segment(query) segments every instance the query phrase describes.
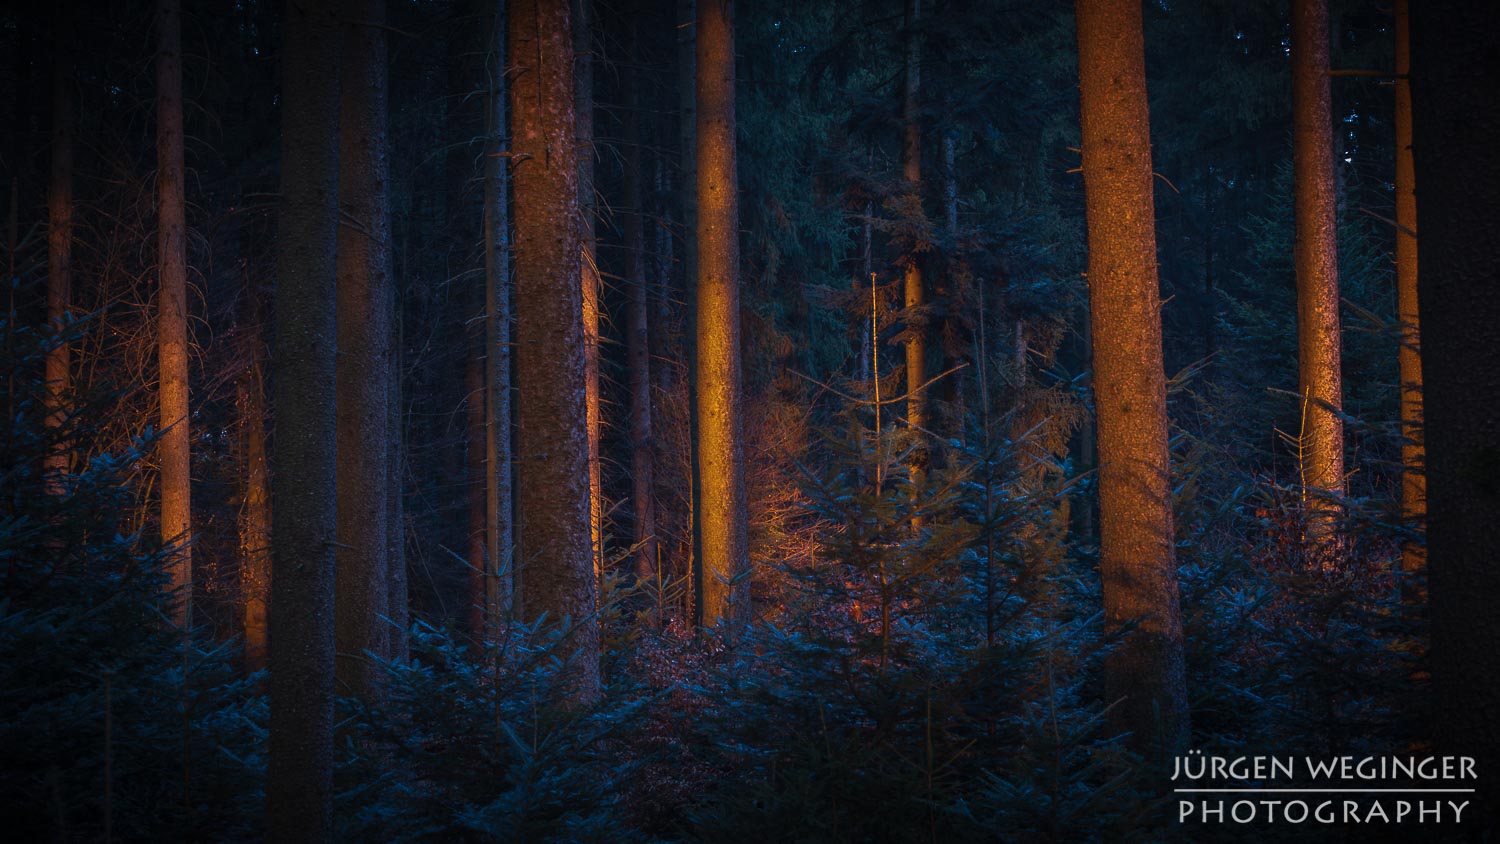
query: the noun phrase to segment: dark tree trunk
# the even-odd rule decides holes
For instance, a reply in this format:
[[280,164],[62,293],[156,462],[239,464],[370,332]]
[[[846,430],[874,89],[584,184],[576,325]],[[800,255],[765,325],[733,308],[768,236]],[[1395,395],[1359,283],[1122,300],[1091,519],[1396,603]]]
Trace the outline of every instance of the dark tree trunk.
[[507,148],[505,86],[505,12],[502,0],[496,4],[486,60],[486,121],[484,179],[485,306],[486,422],[488,565],[485,592],[486,613],[491,633],[501,617],[511,611],[513,591],[514,507],[511,438],[512,434],[511,379],[511,313],[509,257],[508,172],[503,154]]
[[1495,613],[1495,596],[1500,593],[1500,568],[1494,560],[1500,537],[1500,418],[1495,399],[1500,393],[1500,230],[1493,225],[1500,191],[1500,114],[1484,106],[1500,88],[1500,64],[1495,61],[1494,33],[1500,30],[1500,4],[1428,0],[1411,5],[1412,118],[1416,184],[1421,185],[1420,296],[1427,474],[1427,534],[1436,733],[1440,752],[1476,757],[1481,800],[1475,824],[1495,833],[1500,805],[1500,695],[1500,614]]
[[574,107],[573,42],[568,0],[521,0],[510,6],[508,53],[513,71],[509,95],[514,153],[512,168],[515,214],[515,275],[518,489],[522,606],[528,620],[546,614],[553,624],[570,624],[570,675],[575,699],[586,702],[597,697],[599,686],[599,638],[596,611],[596,581],[591,550],[586,401],[586,355],[581,301],[577,145]]
[[346,692],[369,698],[378,690],[379,669],[366,654],[389,656],[388,593],[388,463],[392,294],[393,286],[388,208],[387,84],[384,0],[344,0],[339,190],[343,220],[337,235],[337,298],[338,536],[336,599],[337,683]]
[[[61,331],[66,324],[72,301],[71,276],[73,230],[73,150],[75,123],[73,96],[72,38],[70,2],[60,2],[54,10],[54,42],[53,49],[51,172],[48,200],[48,250],[47,319],[49,327]],[[70,343],[59,342],[49,352],[44,366],[50,406],[45,423],[51,428],[62,423],[62,408],[71,390]],[[49,488],[58,483],[58,477],[68,471],[70,460],[69,451],[60,444],[46,458],[45,469],[51,478]],[[16,278],[18,188],[13,178],[11,190],[10,278]],[[15,317],[13,290],[11,318]]]
[[629,299],[626,332],[630,428],[632,498],[634,512],[633,544],[636,548],[634,570],[640,580],[653,580],[656,563],[656,529],[654,487],[654,445],[653,438],[649,284],[646,276],[645,213],[642,184],[642,146],[640,89],[642,85],[638,27],[632,16],[630,27],[630,55],[624,79],[625,97],[623,155],[624,209],[623,230],[626,259],[626,286]]
[[270,722],[266,818],[267,839],[276,842],[319,842],[331,839],[331,797],[334,654],[334,576],[336,537],[336,418],[335,414],[336,254],[338,220],[339,70],[341,35],[332,5],[289,2],[286,7],[283,54],[281,201],[276,309],[274,482],[272,562]]

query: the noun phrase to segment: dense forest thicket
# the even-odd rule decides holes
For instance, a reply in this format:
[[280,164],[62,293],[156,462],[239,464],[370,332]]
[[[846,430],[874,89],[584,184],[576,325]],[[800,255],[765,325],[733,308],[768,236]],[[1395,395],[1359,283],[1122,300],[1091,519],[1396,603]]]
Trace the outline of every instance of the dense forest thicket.
[[1495,8],[1402,0],[413,0],[59,1],[0,10],[0,169],[7,307],[0,328],[0,817],[13,840],[832,841],[1349,840],[1353,822],[1193,824],[1169,777],[1185,756],[1475,756],[1480,780],[1458,831],[1494,834],[1500,727],[1496,458],[1497,293]]

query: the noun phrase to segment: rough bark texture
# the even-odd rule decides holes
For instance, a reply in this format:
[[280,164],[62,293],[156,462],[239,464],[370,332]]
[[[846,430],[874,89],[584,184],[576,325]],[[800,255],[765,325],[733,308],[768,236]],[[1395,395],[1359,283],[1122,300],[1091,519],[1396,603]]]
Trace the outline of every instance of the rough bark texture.
[[[71,304],[71,275],[73,200],[73,144],[75,121],[73,98],[72,36],[69,3],[63,2],[54,10],[53,85],[51,156],[51,173],[48,197],[48,255],[47,318],[49,327],[60,329],[66,324]],[[57,343],[48,353],[45,364],[45,376],[51,405],[45,421],[50,428],[61,425],[63,405],[71,389],[70,343]],[[13,179],[11,191],[10,256],[12,267],[9,277],[16,278],[15,259],[17,248],[17,180]],[[70,458],[67,449],[59,448],[46,457],[44,470],[55,479],[68,471]],[[10,316],[14,318],[14,291]]]
[[189,412],[186,252],[180,17],[180,0],[160,0],[156,11],[159,45],[157,57],[158,255],[158,384],[160,440],[157,447],[160,470],[161,509],[160,520],[162,543],[173,547],[169,561],[170,585],[175,597],[173,621],[184,629],[192,624],[191,485],[191,448]]
[[[1395,0],[1396,27],[1395,134],[1396,157],[1395,176],[1397,314],[1403,334],[1398,356],[1401,395],[1402,467],[1402,515],[1407,526],[1420,531],[1425,520],[1426,506],[1425,458],[1423,443],[1423,402],[1418,291],[1417,234],[1418,228],[1412,146],[1409,31],[1408,0]],[[1408,574],[1417,574],[1426,568],[1425,546],[1418,540],[1403,543],[1403,570]]]
[[601,572],[604,562],[604,504],[602,481],[602,461],[600,447],[603,425],[600,385],[600,359],[601,281],[597,261],[595,173],[592,21],[590,0],[571,0],[573,15],[575,117],[578,150],[581,235],[583,254],[581,273],[586,383],[586,419],[589,451],[588,458],[591,546],[595,572]]
[[746,492],[743,451],[739,295],[739,229],[735,135],[734,9],[732,0],[699,0],[697,12],[697,332],[696,413],[699,442],[698,475],[701,492],[700,522],[702,571],[702,624],[710,627],[722,621],[737,629],[750,619]]
[[283,31],[282,164],[276,307],[274,480],[272,562],[270,722],[266,830],[268,841],[315,842],[330,840],[334,654],[334,580],[336,525],[335,323],[336,272],[340,31],[330,5],[289,2]]
[[336,590],[337,681],[343,693],[369,697],[377,691],[380,673],[367,655],[389,656],[387,526],[390,347],[393,285],[388,208],[387,83],[384,0],[343,0],[343,65],[341,91],[339,189],[342,219],[337,238],[337,294],[338,540]]
[[1294,253],[1298,299],[1299,391],[1302,397],[1302,482],[1308,493],[1309,536],[1314,542],[1332,541],[1337,503],[1328,496],[1342,495],[1344,474],[1342,406],[1340,307],[1337,259],[1336,185],[1329,71],[1330,53],[1327,0],[1293,0],[1291,46],[1293,94],[1295,244]]
[[701,486],[698,477],[697,381],[698,362],[696,336],[697,304],[697,107],[696,0],[676,0],[678,125],[679,141],[678,201],[682,236],[682,284],[685,303],[684,338],[688,413],[687,462],[688,467],[687,564],[692,576],[692,618],[696,623],[702,616],[703,597],[701,517]]
[[[928,427],[926,391],[922,388],[926,380],[926,318],[915,311],[925,305],[925,283],[917,254],[907,255],[904,270],[904,306],[907,310],[905,352],[907,399],[907,423],[921,443]],[[903,131],[902,160],[904,178],[917,201],[915,207],[920,207],[922,188],[921,147],[921,129],[919,115],[921,41],[918,34],[921,12],[921,0],[907,0],[905,7],[906,45],[902,111]],[[912,448],[909,469],[913,485],[919,484],[923,478],[928,459],[925,446]]]
[[1159,295],[1156,265],[1152,174],[1140,4],[1129,0],[1079,0],[1077,7],[1083,162],[1089,249],[1088,270],[1098,432],[1101,514],[1101,568],[1106,626],[1112,632],[1135,626],[1106,661],[1106,689],[1115,727],[1131,733],[1131,744],[1143,753],[1159,757],[1185,748],[1188,718],[1184,680],[1183,643],[1174,555]]
[[575,700],[593,700],[599,689],[599,644],[596,608],[596,577],[592,566],[586,410],[586,358],[581,300],[577,146],[574,108],[573,43],[568,0],[521,0],[510,5],[508,54],[513,71],[510,92],[514,153],[512,173],[515,211],[515,274],[518,488],[522,606],[527,619],[543,616],[570,625],[570,668]]
[[505,14],[502,0],[496,4],[486,64],[487,102],[484,185],[486,400],[487,523],[488,568],[485,592],[486,613],[491,627],[511,611],[514,538],[512,451],[511,368],[512,364],[509,255],[508,172],[502,155],[506,150],[505,53]]
[[1411,53],[1415,180],[1421,187],[1420,304],[1423,327],[1422,370],[1425,394],[1431,654],[1438,752],[1476,756],[1481,801],[1472,838],[1481,840],[1480,828],[1496,832],[1500,759],[1500,615],[1495,612],[1495,596],[1500,593],[1500,567],[1495,564],[1495,549],[1500,546],[1500,418],[1495,397],[1500,394],[1500,231],[1494,224],[1500,188],[1500,113],[1477,105],[1491,101],[1500,81],[1494,33],[1500,30],[1500,5],[1459,0],[1426,0],[1411,5]]
[[243,610],[244,660],[247,671],[257,671],[267,667],[268,643],[267,615],[269,602],[271,518],[270,478],[266,447],[266,410],[258,322],[251,328],[257,339],[251,343],[251,364],[242,382],[241,408],[244,430],[245,492],[240,519],[241,582]]
[[650,325],[650,300],[645,257],[645,213],[642,184],[640,89],[643,83],[640,65],[638,26],[632,17],[630,57],[624,77],[625,93],[623,168],[624,196],[623,232],[626,257],[626,285],[629,298],[626,329],[627,363],[628,373],[633,520],[634,572],[640,580],[654,579],[656,560],[656,538]]
[[484,352],[482,336],[469,338],[466,366],[465,423],[466,457],[465,466],[468,508],[468,541],[467,546],[469,619],[471,632],[476,638],[485,636],[490,614],[488,590],[489,572],[489,468],[486,461],[488,434]]

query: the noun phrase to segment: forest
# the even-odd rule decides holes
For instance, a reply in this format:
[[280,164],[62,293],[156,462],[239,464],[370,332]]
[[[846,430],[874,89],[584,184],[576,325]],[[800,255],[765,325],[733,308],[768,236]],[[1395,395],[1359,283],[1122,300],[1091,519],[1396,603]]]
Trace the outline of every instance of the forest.
[[0,823],[12,841],[530,842],[1481,841],[1500,835],[1500,109],[1500,3],[1447,0],[57,0],[0,7],[0,178],[7,307],[0,320]]

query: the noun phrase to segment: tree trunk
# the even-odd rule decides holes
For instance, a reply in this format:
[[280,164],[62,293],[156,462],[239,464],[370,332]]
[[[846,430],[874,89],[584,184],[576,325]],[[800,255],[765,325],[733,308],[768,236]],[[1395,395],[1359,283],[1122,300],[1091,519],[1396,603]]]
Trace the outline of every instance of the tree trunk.
[[677,0],[677,76],[679,148],[678,196],[683,244],[681,267],[684,296],[684,337],[688,417],[687,456],[688,505],[686,538],[687,566],[693,584],[689,617],[694,621],[701,619],[703,603],[703,579],[701,521],[701,484],[698,477],[699,439],[696,414],[698,358],[696,332],[698,299],[697,234],[697,46],[697,0]]
[[[1500,616],[1495,611],[1495,595],[1500,594],[1500,570],[1494,559],[1500,538],[1500,418],[1494,400],[1500,393],[1500,229],[1495,228],[1496,197],[1500,195],[1500,117],[1493,109],[1475,108],[1500,90],[1500,65],[1493,61],[1494,33],[1500,30],[1500,7],[1495,4],[1426,0],[1411,5],[1412,117],[1416,183],[1421,184],[1420,297],[1427,475],[1427,526],[1432,665],[1437,752],[1475,757],[1478,771],[1496,771],[1500,763]],[[1475,840],[1494,835],[1500,803],[1500,779],[1480,773]]]
[[524,612],[529,620],[545,614],[553,623],[570,625],[570,676],[574,700],[592,701],[599,692],[599,643],[596,610],[596,578],[592,563],[586,408],[586,354],[581,302],[577,143],[574,108],[573,49],[570,14],[566,0],[520,0],[510,6],[508,52],[513,70],[509,95],[514,150],[516,355],[520,541]]
[[191,449],[189,407],[185,212],[180,19],[180,0],[159,0],[157,11],[159,46],[157,61],[158,257],[160,284],[158,299],[158,384],[160,441],[158,445],[161,499],[160,529],[164,546],[170,547],[170,587],[176,597],[173,620],[185,630],[192,624],[191,482],[190,475]]
[[389,656],[387,526],[390,349],[393,288],[388,210],[387,89],[384,0],[344,0],[339,189],[343,221],[337,235],[337,296],[338,536],[336,601],[337,682],[342,689],[365,698],[377,694],[380,670],[366,654]]
[[[1402,336],[1398,356],[1401,395],[1402,467],[1402,515],[1407,527],[1420,531],[1425,520],[1426,500],[1425,458],[1423,443],[1423,405],[1418,288],[1417,212],[1413,166],[1408,0],[1395,0],[1396,27],[1395,134],[1396,271],[1397,307]],[[1408,575],[1417,575],[1426,569],[1426,547],[1419,541],[1406,541],[1402,550],[1402,569]]]
[[747,510],[742,433],[742,403],[739,296],[739,228],[735,129],[734,0],[699,0],[697,12],[697,291],[697,383],[696,412],[699,441],[698,477],[701,490],[702,624],[710,627],[724,620],[733,630],[743,626],[750,618]]
[[[926,318],[917,312],[926,302],[923,274],[917,253],[907,255],[904,270],[904,306],[907,310],[905,353],[907,398],[907,423],[919,444],[911,450],[908,465],[911,481],[914,487],[922,483],[929,458],[924,444],[928,427],[926,394],[923,388],[926,380]],[[921,155],[921,131],[919,113],[921,40],[918,31],[921,13],[921,0],[906,0],[904,21],[906,42],[902,113],[903,131],[902,156],[903,176],[916,200],[914,207],[920,207],[922,188]],[[912,519],[915,527],[920,524],[920,517]]]
[[336,277],[340,32],[332,5],[289,2],[283,29],[282,163],[276,315],[274,479],[272,561],[270,734],[267,780],[266,835],[272,842],[319,842],[331,839],[331,794],[334,652],[334,554],[336,539],[336,420],[335,415]]
[[405,472],[405,417],[403,412],[402,315],[401,292],[393,290],[395,301],[391,310],[391,354],[388,360],[387,389],[388,412],[386,497],[387,517],[387,611],[389,619],[389,654],[393,661],[405,661],[409,656],[408,630],[410,625],[408,583],[406,564],[405,512],[403,495]]
[[575,114],[578,151],[580,212],[583,256],[581,269],[586,381],[586,420],[588,439],[588,473],[590,497],[590,545],[595,573],[601,572],[604,564],[604,503],[602,487],[602,461],[600,447],[603,426],[600,386],[600,359],[601,281],[597,261],[595,162],[594,135],[593,56],[591,0],[571,0],[573,19]]
[[249,344],[249,366],[242,380],[240,404],[244,429],[245,491],[240,523],[241,573],[245,666],[248,673],[266,668],[268,642],[267,617],[270,582],[271,503],[269,469],[266,450],[266,414],[259,321],[253,320],[248,329],[252,338]]
[[[51,152],[51,177],[48,200],[48,250],[47,319],[50,328],[64,332],[71,304],[71,266],[73,230],[73,144],[75,121],[73,97],[72,37],[70,4],[62,1],[54,11],[53,118]],[[45,376],[50,406],[45,420],[48,427],[59,427],[63,420],[63,408],[71,389],[70,343],[58,342],[48,353],[45,363]],[[58,444],[45,460],[44,470],[50,477],[48,488],[61,489],[60,477],[69,470],[70,452]],[[17,187],[13,178],[11,193],[10,278],[17,278],[15,266],[18,239],[16,233]],[[15,314],[12,304],[11,317],[13,323]]]
[[630,53],[624,80],[625,92],[623,171],[624,202],[623,229],[626,258],[626,286],[629,298],[626,339],[629,396],[632,497],[634,512],[633,545],[636,549],[634,571],[640,580],[654,580],[656,557],[656,533],[654,487],[654,448],[652,424],[652,398],[649,285],[646,275],[642,173],[640,101],[641,76],[638,28],[632,15],[630,26]]
[[[505,14],[502,0],[496,6],[486,65],[487,95],[487,119],[484,176],[484,191],[486,392],[487,538],[489,569],[486,573],[485,606],[491,637],[500,618],[512,610],[514,522],[511,434],[511,333],[507,167],[503,155],[506,149],[505,54]],[[591,502],[597,466],[595,460],[590,466]]]
[[1138,751],[1162,760],[1186,746],[1188,735],[1182,634],[1174,554],[1159,290],[1157,280],[1151,157],[1140,3],[1113,0],[1077,0],[1083,167],[1089,246],[1088,276],[1093,337],[1101,502],[1101,571],[1107,631],[1128,631],[1121,645],[1105,659],[1106,689],[1115,728],[1131,733],[1131,743]]
[[489,467],[487,463],[489,434],[487,412],[483,337],[470,337],[466,362],[465,429],[465,467],[468,509],[467,557],[469,590],[468,603],[470,631],[476,640],[482,640],[486,632],[490,615],[489,598],[489,573],[491,566],[489,548]]
[[1326,0],[1293,0],[1291,49],[1292,63],[1296,240],[1294,250],[1298,299],[1299,390],[1302,400],[1301,452],[1309,539],[1326,550],[1336,538],[1334,521],[1344,483],[1341,352],[1337,255],[1336,188],[1329,69],[1330,43]]

